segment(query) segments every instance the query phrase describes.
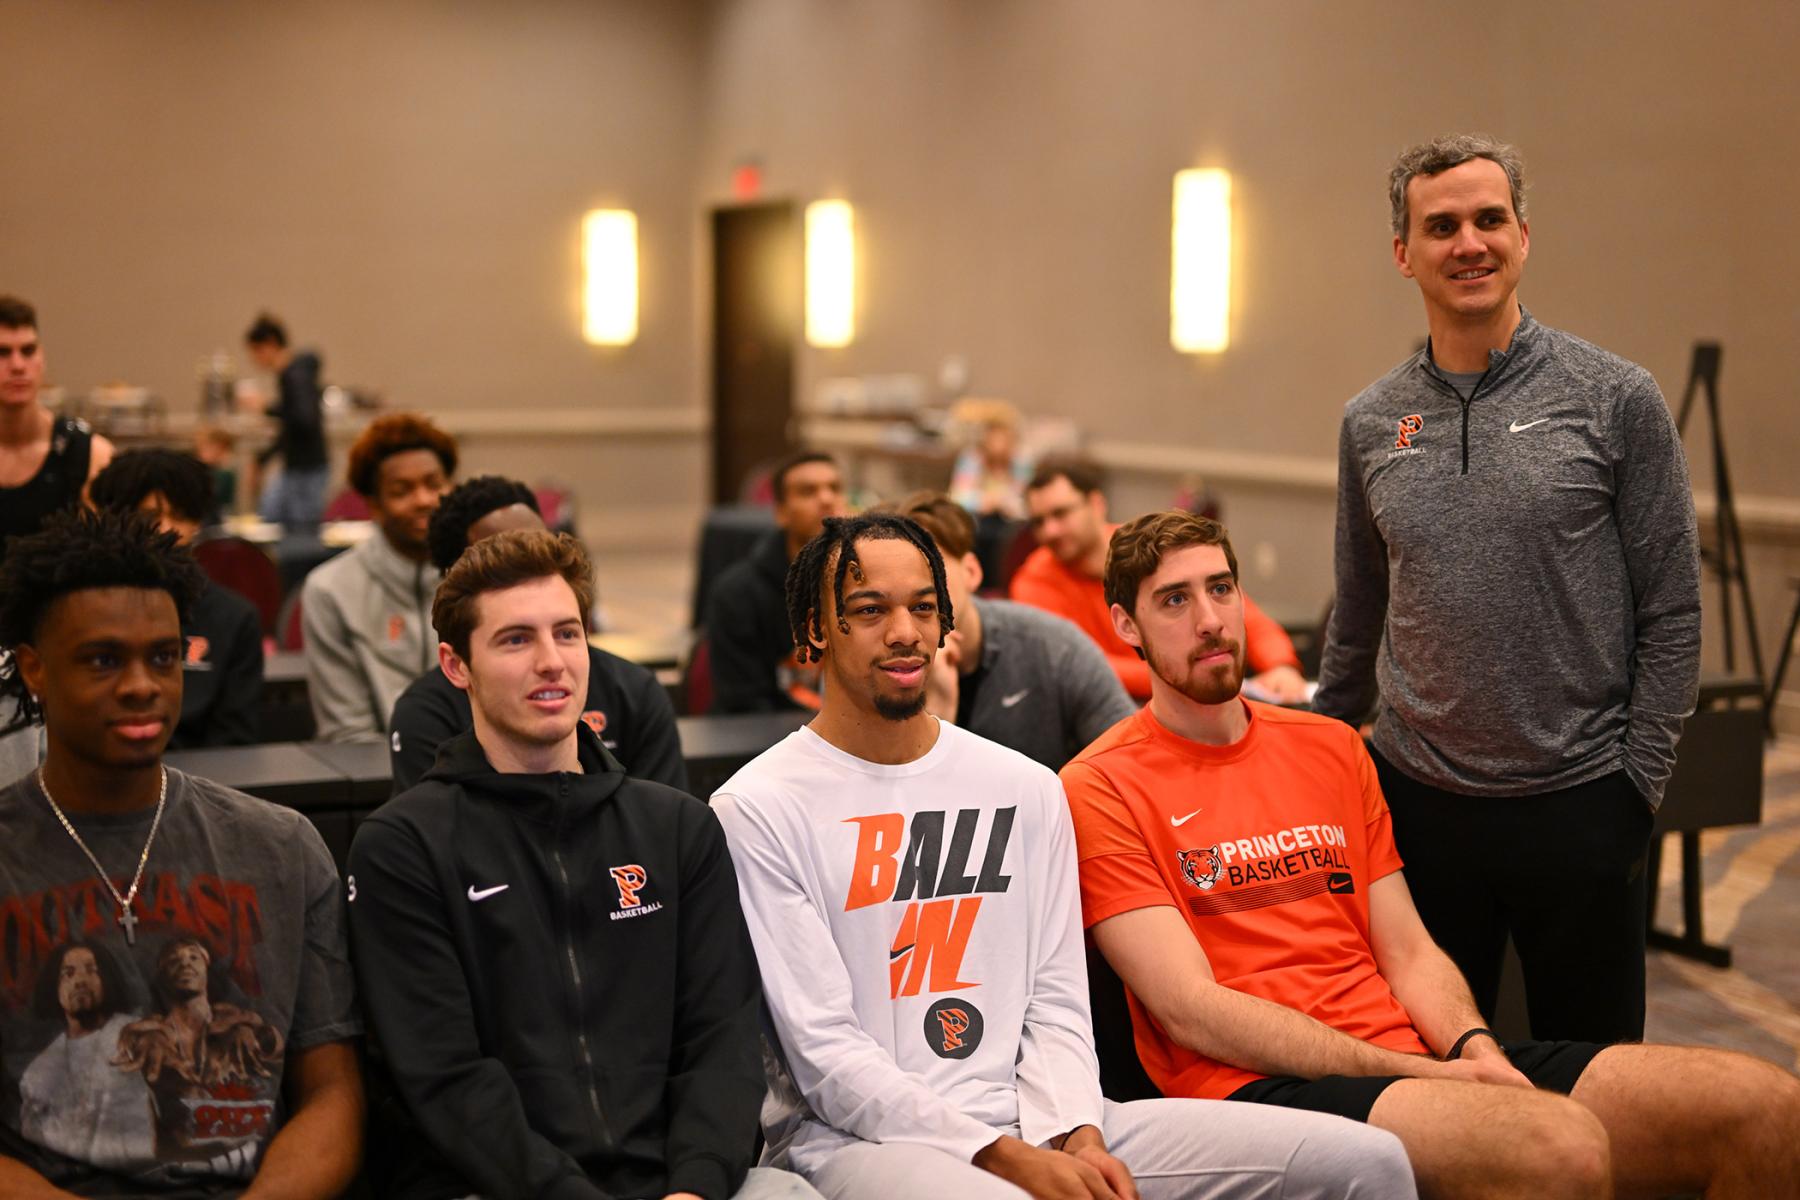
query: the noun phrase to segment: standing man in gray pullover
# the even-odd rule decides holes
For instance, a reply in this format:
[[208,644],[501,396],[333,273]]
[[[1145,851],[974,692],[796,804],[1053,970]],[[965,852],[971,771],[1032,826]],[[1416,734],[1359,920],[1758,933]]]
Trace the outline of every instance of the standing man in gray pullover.
[[1389,173],[1396,267],[1420,287],[1431,335],[1426,346],[1348,403],[1341,430],[1335,562],[1336,590],[1315,710],[1354,723],[1375,710],[1374,755],[1414,899],[1429,931],[1467,977],[1481,1012],[1493,1015],[1507,935],[1520,953],[1533,1038],[1610,1042],[1643,1037],[1647,846],[1684,718],[1695,705],[1701,625],[1696,520],[1680,438],[1656,383],[1643,368],[1534,320],[1515,295],[1530,245],[1521,161],[1514,148],[1482,136],[1456,135],[1407,150]]

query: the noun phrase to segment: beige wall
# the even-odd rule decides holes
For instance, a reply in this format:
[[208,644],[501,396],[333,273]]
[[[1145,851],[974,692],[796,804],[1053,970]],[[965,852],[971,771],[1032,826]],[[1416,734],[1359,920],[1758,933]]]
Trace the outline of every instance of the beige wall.
[[[1342,403],[1412,349],[1424,332],[1417,292],[1392,269],[1383,174],[1398,148],[1445,130],[1486,129],[1518,142],[1531,168],[1533,246],[1522,297],[1537,315],[1646,365],[1675,400],[1696,337],[1724,339],[1727,430],[1738,492],[1772,515],[1753,563],[1766,643],[1792,600],[1784,574],[1800,512],[1794,382],[1800,375],[1800,241],[1780,232],[1800,179],[1800,114],[1791,80],[1800,41],[1800,8],[1773,3],[1712,6],[1621,0],[1582,5],[1523,0],[1494,9],[1415,3],[1178,3],[1165,0],[938,0],[720,0],[710,25],[701,188],[716,199],[736,158],[761,156],[772,191],[805,199],[836,194],[857,203],[863,262],[859,341],[847,350],[804,352],[802,386],[839,374],[916,370],[930,377],[946,355],[967,355],[975,388],[1074,418],[1100,439],[1332,460]],[[1167,343],[1168,217],[1172,173],[1193,165],[1224,165],[1235,172],[1237,244],[1233,347],[1217,358],[1181,356]],[[1329,586],[1330,492],[1236,480],[1220,485],[1238,541],[1267,552],[1243,555],[1250,585],[1287,612],[1316,608]],[[1124,472],[1113,487],[1115,513],[1166,502],[1167,475]]]
[[[242,333],[259,307],[276,310],[299,343],[321,347],[330,380],[380,390],[391,404],[425,409],[618,407],[690,410],[697,396],[690,215],[698,115],[699,10],[693,6],[614,0],[449,4],[410,0],[236,4],[173,0],[141,5],[79,0],[66,4],[6,3],[6,180],[0,212],[0,288],[28,296],[39,306],[53,377],[77,391],[114,378],[150,386],[180,408],[196,404],[196,360],[216,347],[239,352]],[[586,347],[579,336],[579,218],[601,204],[638,210],[643,271],[641,339],[622,351]],[[610,491],[634,504],[646,487],[664,501],[698,505],[703,454],[692,437],[679,451],[571,453],[553,440],[540,447],[545,459],[521,464],[516,445],[470,447],[470,466],[570,478],[594,501]]]
[[[223,4],[0,1],[7,45],[8,180],[0,213],[0,286],[38,301],[56,374],[75,389],[124,378],[192,404],[195,359],[236,341],[255,309],[270,305],[327,354],[332,376],[420,407],[668,410],[673,430],[654,441],[514,437],[471,445],[471,467],[562,474],[629,536],[690,529],[704,490],[704,439],[689,430],[706,403],[707,210],[727,200],[730,167],[759,158],[770,197],[846,196],[858,205],[862,279],[859,341],[845,351],[801,351],[800,387],[833,375],[904,371],[932,377],[945,356],[966,356],[975,388],[1074,418],[1099,439],[1275,456],[1329,471],[1341,403],[1409,350],[1423,331],[1417,296],[1390,266],[1381,173],[1398,147],[1444,129],[1485,127],[1519,142],[1533,171],[1533,252],[1522,296],[1539,315],[1643,363],[1675,394],[1694,337],[1724,339],[1727,427],[1739,491],[1765,514],[1753,563],[1769,643],[1787,606],[1800,508],[1792,391],[1800,372],[1800,242],[1785,233],[1800,177],[1800,113],[1790,79],[1800,51],[1800,6],[1617,0],[1581,5],[1519,0],[1499,10],[1366,0],[782,0]],[[1236,172],[1238,240],[1233,348],[1217,358],[1178,355],[1167,343],[1168,207],[1172,172],[1211,163]],[[1252,470],[1222,485],[1256,590],[1284,610],[1311,609],[1328,587],[1329,490],[1259,482]],[[643,236],[643,336],[626,351],[597,352],[578,341],[576,221],[597,203],[637,208]],[[1163,501],[1165,474],[1121,472],[1114,498],[1123,511]]]
[[[864,260],[860,338],[850,349],[807,352],[804,376],[934,368],[946,354],[968,354],[978,390],[1007,394],[1119,437],[1149,430],[1207,445],[1330,456],[1343,400],[1410,350],[1424,330],[1415,291],[1392,268],[1383,175],[1397,148],[1443,130],[1485,127],[1519,142],[1532,170],[1533,255],[1522,296],[1538,314],[1647,365],[1668,390],[1679,390],[1694,337],[1723,337],[1736,464],[1744,490],[1800,496],[1788,458],[1757,417],[1783,414],[1800,365],[1800,241],[1774,234],[1782,197],[1800,189],[1800,106],[1793,102],[1792,59],[1800,47],[1800,10],[1784,4],[1734,5],[1509,3],[1504,13],[1422,4],[1020,0],[723,0],[711,21],[700,180],[716,198],[736,157],[761,156],[773,193],[843,196],[857,202]],[[1224,165],[1236,172],[1238,244],[1233,348],[1219,357],[1181,356],[1167,343],[1168,217],[1172,173],[1189,165]]]

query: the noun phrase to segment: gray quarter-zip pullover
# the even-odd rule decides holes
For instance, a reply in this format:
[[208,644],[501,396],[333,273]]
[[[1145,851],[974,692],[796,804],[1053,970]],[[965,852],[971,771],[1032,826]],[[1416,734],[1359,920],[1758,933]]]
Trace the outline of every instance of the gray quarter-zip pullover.
[[1683,720],[1694,708],[1698,679],[1700,588],[1697,529],[1685,458],[1671,415],[1652,377],[1640,367],[1523,314],[1507,350],[1490,352],[1488,371],[1466,400],[1432,364],[1428,346],[1350,401],[1341,427],[1336,536],[1336,595],[1314,708],[1320,713],[1357,721],[1380,694],[1374,744],[1397,768],[1428,785],[1475,796],[1525,795],[1569,787],[1623,767],[1649,803],[1660,804]]

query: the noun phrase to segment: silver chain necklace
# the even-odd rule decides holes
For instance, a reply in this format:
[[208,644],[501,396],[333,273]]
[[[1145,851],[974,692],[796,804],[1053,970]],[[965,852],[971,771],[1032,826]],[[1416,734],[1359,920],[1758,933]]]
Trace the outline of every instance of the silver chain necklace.
[[160,768],[159,796],[150,831],[128,891],[122,895],[114,885],[96,856],[83,840],[50,792],[41,766],[37,773],[38,784],[59,822],[92,864],[101,881],[119,906],[118,924],[123,928],[128,945],[135,945],[135,927],[139,921],[130,909],[137,895],[165,806],[168,780],[166,767]]

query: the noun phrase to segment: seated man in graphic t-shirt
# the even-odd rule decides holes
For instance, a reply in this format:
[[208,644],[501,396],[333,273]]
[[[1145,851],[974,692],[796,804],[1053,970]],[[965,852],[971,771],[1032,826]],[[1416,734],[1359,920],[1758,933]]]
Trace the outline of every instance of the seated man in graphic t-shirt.
[[344,889],[320,836],[302,815],[162,765],[162,754],[182,706],[182,615],[204,581],[192,560],[144,514],[80,511],[54,516],[41,533],[15,541],[0,571],[0,646],[12,653],[17,670],[0,677],[0,689],[46,727],[48,754],[41,768],[0,792],[0,925],[21,935],[0,937],[0,1197],[155,1197],[165,1200],[325,1200],[342,1194],[357,1170],[364,1104],[354,1040],[360,1035],[343,924]]
[[791,627],[796,642],[827,679],[819,717],[737,772],[714,799],[730,846],[776,1042],[776,1068],[763,1114],[771,1164],[790,1167],[831,1200],[1019,1200],[1020,1196],[1137,1200],[1411,1196],[1414,1188],[1397,1144],[1369,1129],[1316,1114],[1258,1112],[1244,1105],[1158,1100],[1116,1104],[1103,1100],[1094,1050],[1069,813],[1053,773],[1017,753],[933,717],[924,709],[931,661],[956,622],[939,551],[917,524],[892,514],[829,520],[789,567],[789,593],[817,599]]
[[1119,636],[1144,652],[1155,684],[1148,707],[1117,725],[1063,769],[1079,846],[1085,923],[1128,989],[1141,1060],[1164,1093],[1297,1107],[1357,1118],[1400,1135],[1424,1195],[1800,1194],[1800,1080],[1762,1061],[1716,1050],[1568,1042],[1500,1042],[1484,1025],[1464,979],[1426,932],[1410,900],[1373,764],[1350,725],[1242,700],[1244,617],[1234,558],[1222,526],[1187,513],[1156,513],[1126,524],[1112,538],[1105,582]]

